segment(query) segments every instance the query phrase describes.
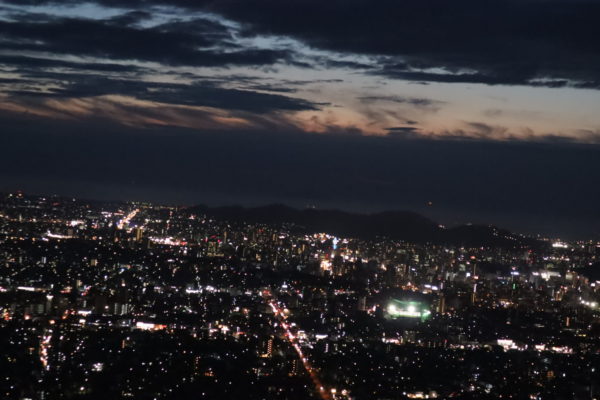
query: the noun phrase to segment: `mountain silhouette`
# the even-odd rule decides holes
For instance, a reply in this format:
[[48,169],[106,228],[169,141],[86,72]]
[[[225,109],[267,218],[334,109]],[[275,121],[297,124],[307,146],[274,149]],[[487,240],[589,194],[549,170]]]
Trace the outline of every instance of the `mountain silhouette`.
[[324,232],[343,237],[366,239],[386,238],[416,243],[460,245],[471,247],[541,247],[542,242],[494,226],[480,225],[463,225],[450,228],[446,228],[431,220],[417,213],[408,211],[389,211],[367,214],[353,213],[339,210],[306,208],[301,210],[279,204],[257,207],[228,206],[224,207],[208,207],[203,205],[192,207],[190,211],[204,214],[214,218],[231,222],[241,222],[273,225],[290,224],[295,230],[306,233]]

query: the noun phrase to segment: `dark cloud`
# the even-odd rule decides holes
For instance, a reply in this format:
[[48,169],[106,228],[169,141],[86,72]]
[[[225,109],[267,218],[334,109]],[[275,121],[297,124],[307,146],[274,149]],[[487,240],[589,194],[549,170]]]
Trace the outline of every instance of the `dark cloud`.
[[287,80],[286,79],[282,80],[282,84],[283,83],[290,86],[300,86],[319,83],[340,83],[345,81],[342,79],[326,79],[304,80]]
[[75,80],[73,75],[65,75],[63,79],[70,80],[66,85],[37,91],[31,90],[12,90],[4,91],[17,100],[21,98],[52,98],[73,99],[112,95],[119,95],[132,97],[142,100],[178,105],[211,107],[229,110],[235,110],[259,113],[264,113],[276,111],[290,111],[317,110],[320,105],[304,100],[276,94],[261,93],[255,91],[221,88],[210,83],[202,82],[187,84],[149,82],[138,80],[113,79],[101,77],[80,76]]
[[480,83],[490,85],[524,85],[538,87],[560,88],[569,86],[579,88],[596,89],[600,88],[599,82],[593,81],[577,81],[573,82],[562,79],[548,79],[538,80],[535,73],[527,75],[504,73],[492,70],[481,73],[441,73],[415,72],[411,70],[404,70],[393,67],[386,66],[381,69],[376,71],[368,72],[375,75],[382,75],[389,78],[420,82],[461,83]]
[[26,79],[16,78],[0,78],[0,84],[12,85],[17,84],[27,83],[30,82],[30,81]]
[[[166,5],[184,10],[207,11],[243,23],[242,33],[246,38],[259,34],[274,34],[296,38],[316,48],[345,53],[374,56],[378,61],[377,66],[350,60],[315,60],[315,63],[331,67],[362,69],[391,78],[423,82],[474,83],[555,87],[600,88],[600,25],[596,20],[600,12],[600,3],[596,0],[490,0],[460,0],[449,2],[445,0],[411,1],[382,0],[375,3],[358,0],[309,0],[286,2],[275,0],[224,0],[220,1],[160,0],[96,0],[101,5],[144,11],[155,5]],[[81,52],[157,61],[176,65],[269,64],[284,58],[292,64],[309,67],[310,63],[279,52],[241,53],[236,57],[221,55],[211,64],[212,56],[196,49],[206,45],[213,34],[226,43],[227,29],[212,26],[201,35],[193,33],[194,24],[182,24],[183,30],[134,29],[132,25],[145,15],[127,14],[122,17],[126,26],[98,23],[85,26],[75,21],[59,21],[36,24],[29,22],[20,27],[0,29],[1,33],[31,40],[45,40],[56,36],[56,42],[48,41],[51,51]],[[105,42],[94,40],[102,30],[102,37],[122,37],[122,43],[112,41],[116,48],[109,51]],[[71,2],[35,1],[11,1],[15,4],[67,4]],[[164,55],[156,56],[156,47],[166,49]],[[139,43],[141,48],[135,49],[132,43]],[[80,33],[80,39],[74,38],[74,33]],[[67,46],[63,41],[74,42]]]
[[[233,65],[269,65],[290,57],[288,52],[281,50],[246,48],[235,47],[230,41],[231,35],[227,27],[206,19],[182,22],[173,22],[149,28],[143,28],[118,23],[114,20],[100,20],[49,17],[41,20],[0,21],[0,34],[4,38],[0,46],[5,49],[34,51],[125,60],[151,61],[169,65],[209,66],[213,67]],[[128,13],[125,17],[132,15]]]
[[336,68],[357,69],[372,70],[373,66],[369,64],[361,63],[353,61],[345,61],[326,59],[321,61],[324,66],[328,68]]
[[535,133],[531,129],[525,128],[518,132],[515,132],[504,126],[491,124],[477,121],[465,121],[463,129],[446,130],[438,133],[426,132],[419,132],[421,138],[425,139],[467,141],[492,141],[501,142],[532,143],[577,144],[575,143],[593,145],[600,144],[600,131],[584,130],[580,130],[574,135],[567,135],[559,133]]
[[422,138],[419,128],[411,126],[402,126],[398,127],[391,127],[386,129],[389,137],[394,137],[404,139],[417,139]]
[[[445,0],[411,1],[382,0],[374,3],[360,0],[335,0],[331,1],[311,0],[284,2],[276,0],[247,0],[199,1],[175,0],[168,3],[186,8],[209,10],[248,24],[247,34],[274,34],[294,37],[318,48],[353,54],[383,56],[379,73],[392,78],[420,81],[475,83],[558,87],[567,86],[598,88],[600,80],[600,25],[596,20],[600,12],[600,2],[593,0],[560,0],[550,1],[528,0],[460,0],[449,2]],[[107,5],[136,6],[164,3],[160,1],[116,1],[103,1]],[[428,68],[444,69],[447,73],[432,73]]]
[[372,73],[382,75],[390,78],[414,81],[453,83],[482,83],[490,85],[507,84],[527,84],[530,77],[506,76],[499,75],[495,73],[490,74],[480,73],[439,73],[417,72],[390,67],[386,66],[380,70]]
[[485,139],[503,139],[507,138],[508,130],[507,128],[499,126],[493,126],[489,124],[481,122],[466,122],[465,124],[467,127],[470,137],[474,138]]
[[400,104],[406,104],[414,106],[419,108],[423,108],[436,109],[444,103],[443,101],[435,100],[424,98],[406,97],[398,96],[363,96],[358,98],[362,102],[366,103],[377,102],[388,102]]
[[259,84],[255,85],[252,85],[248,87],[249,89],[263,91],[277,92],[286,93],[293,93],[297,91],[297,89],[288,87],[285,87],[281,85],[263,84]]
[[48,68],[56,68],[76,70],[86,70],[100,72],[133,73],[139,73],[145,71],[145,69],[131,64],[103,63],[79,62],[74,62],[56,59],[11,55],[0,55],[0,65],[7,67],[13,68],[22,74],[28,71],[34,71],[40,69],[45,70]]
[[118,25],[124,25],[129,26],[136,25],[144,21],[150,20],[154,17],[149,11],[139,10],[134,10],[136,11],[131,11],[124,14],[119,15],[110,19],[109,22]]
[[[600,36],[600,27],[594,21],[600,10],[598,1],[554,1],[550,2],[528,1],[490,1],[486,2],[466,0],[451,2],[436,0],[423,2],[384,1],[373,4],[358,1],[326,2],[307,1],[294,3],[296,7],[319,7],[319,11],[306,18],[296,18],[292,16],[294,6],[285,9],[274,1],[263,1],[273,13],[282,14],[275,24],[269,23],[264,13],[248,13],[232,7],[227,9],[228,14],[254,22],[257,28],[293,35],[322,48],[346,52],[389,56],[392,60],[400,58],[411,70],[395,67],[382,67],[381,73],[387,76],[416,81],[465,82],[496,84],[531,84],[547,86],[559,86],[574,80],[579,85],[593,86],[593,81],[598,81],[600,61],[598,42],[593,38]],[[417,70],[427,68],[444,68],[448,74],[425,73]],[[302,30],[303,23],[314,28]],[[548,78],[544,83],[533,81]],[[336,22],[330,24],[325,23],[326,19]]]

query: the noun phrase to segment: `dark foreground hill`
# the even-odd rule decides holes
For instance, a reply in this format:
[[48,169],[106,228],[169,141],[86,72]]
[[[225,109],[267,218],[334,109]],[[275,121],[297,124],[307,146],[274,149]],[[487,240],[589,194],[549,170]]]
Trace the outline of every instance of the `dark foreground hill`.
[[248,208],[239,206],[217,207],[196,206],[191,210],[219,219],[235,222],[274,224],[292,224],[306,233],[325,232],[339,236],[366,239],[381,237],[418,243],[435,243],[471,246],[510,247],[536,247],[542,245],[539,241],[491,226],[475,225],[464,225],[447,229],[419,214],[407,211],[390,211],[368,214],[361,214],[335,210],[304,209],[300,210],[282,205],[269,205],[260,207]]

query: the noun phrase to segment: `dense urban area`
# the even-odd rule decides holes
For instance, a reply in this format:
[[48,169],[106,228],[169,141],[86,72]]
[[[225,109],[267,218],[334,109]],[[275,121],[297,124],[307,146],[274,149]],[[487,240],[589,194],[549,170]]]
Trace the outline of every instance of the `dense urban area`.
[[369,240],[335,236],[333,232],[310,232],[294,224],[262,224],[214,218],[194,207],[174,207],[140,203],[97,202],[50,196],[31,196],[20,193],[0,194],[0,397],[4,399],[358,399],[600,399],[600,243],[596,241],[568,241],[555,238],[536,238],[536,245],[474,247],[436,243],[413,243],[383,238]]

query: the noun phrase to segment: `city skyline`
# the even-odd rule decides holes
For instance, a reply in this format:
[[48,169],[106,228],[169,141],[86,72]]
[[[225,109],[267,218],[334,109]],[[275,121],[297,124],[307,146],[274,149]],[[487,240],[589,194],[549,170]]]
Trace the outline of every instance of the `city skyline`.
[[366,222],[345,233],[323,212],[309,225],[274,219],[277,209],[258,217],[242,213],[220,214],[206,208],[163,206],[146,202],[117,203],[11,193],[0,195],[0,337],[2,346],[0,390],[4,399],[207,399],[240,398],[251,399],[394,400],[449,398],[466,400],[508,398],[589,400],[596,397],[600,373],[600,295],[600,240],[570,241],[544,238],[530,239],[493,229],[458,229],[465,234],[438,240],[408,240],[393,234],[394,217],[380,218],[373,233]]

